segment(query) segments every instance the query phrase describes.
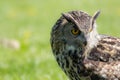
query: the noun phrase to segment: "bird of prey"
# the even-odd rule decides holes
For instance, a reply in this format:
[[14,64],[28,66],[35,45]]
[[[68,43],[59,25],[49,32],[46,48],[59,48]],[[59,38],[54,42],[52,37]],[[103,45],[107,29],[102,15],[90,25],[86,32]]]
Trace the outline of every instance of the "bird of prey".
[[98,33],[97,28],[96,20],[98,17],[100,13],[100,11],[94,12],[96,13],[92,16],[91,17],[88,13],[81,11],[71,11],[67,13],[63,13],[61,17],[59,18],[53,27],[51,33],[51,47],[54,55],[58,64],[68,77],[71,80],[120,80],[120,38],[118,38],[106,35],[102,35]]

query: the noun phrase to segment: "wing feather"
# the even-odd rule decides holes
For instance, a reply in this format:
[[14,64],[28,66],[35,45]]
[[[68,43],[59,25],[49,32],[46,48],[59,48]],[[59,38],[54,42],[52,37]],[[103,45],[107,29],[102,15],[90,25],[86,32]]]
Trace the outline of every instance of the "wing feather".
[[106,62],[113,61],[119,61],[120,59],[120,39],[118,38],[113,37],[109,36],[102,36],[101,34],[101,39],[97,45],[97,46],[92,49],[89,55],[89,59],[97,61],[102,61]]
[[[106,79],[104,80],[120,80],[120,61],[105,62],[96,61],[92,60],[84,60],[84,62],[85,66],[88,71],[92,71],[92,75],[94,75],[98,76],[102,78],[105,78],[103,79],[102,80]],[[94,80],[93,78],[92,80]]]
[[[91,78],[91,80],[95,80],[95,78],[96,76],[99,77],[97,80],[120,80],[120,39],[118,38],[113,37],[109,36],[105,36],[101,35],[101,37],[100,35],[101,39],[97,45],[97,46],[92,49],[90,53],[88,58],[83,61],[85,67],[87,71],[91,73]],[[92,76],[94,75],[95,75],[93,78]]]

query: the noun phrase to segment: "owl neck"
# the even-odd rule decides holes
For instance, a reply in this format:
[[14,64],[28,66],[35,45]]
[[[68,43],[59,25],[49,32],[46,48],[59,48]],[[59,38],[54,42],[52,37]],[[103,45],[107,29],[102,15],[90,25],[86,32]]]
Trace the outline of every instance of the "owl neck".
[[96,24],[94,24],[94,28],[93,29],[87,36],[88,47],[92,48],[95,47],[100,39],[100,37],[98,33],[96,28]]
[[92,31],[86,35],[87,43],[87,45],[85,49],[84,55],[86,58],[89,54],[91,50],[92,49],[96,46],[97,46],[98,43],[100,39],[100,37],[96,29],[96,24],[94,24],[94,27]]

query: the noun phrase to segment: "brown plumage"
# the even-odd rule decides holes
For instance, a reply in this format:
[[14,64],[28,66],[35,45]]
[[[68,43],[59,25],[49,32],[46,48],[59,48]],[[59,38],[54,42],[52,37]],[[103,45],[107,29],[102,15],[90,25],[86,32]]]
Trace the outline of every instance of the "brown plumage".
[[120,80],[120,39],[115,37],[104,35],[99,35],[96,29],[96,19],[98,16],[100,12],[100,11],[97,12],[92,16],[84,12],[80,11],[72,11],[61,15],[60,19],[58,19],[56,23],[52,29],[51,36],[51,45],[53,53],[58,63],[58,64],[69,78],[71,80],[113,80]]
[[101,40],[99,40],[99,42],[96,47],[93,48],[89,54],[89,57],[88,58],[84,60],[84,66],[85,66],[87,70],[91,70],[92,72],[93,73],[98,76],[104,77],[105,79],[106,80],[120,80],[120,39],[118,38],[116,38],[114,37],[101,35]]

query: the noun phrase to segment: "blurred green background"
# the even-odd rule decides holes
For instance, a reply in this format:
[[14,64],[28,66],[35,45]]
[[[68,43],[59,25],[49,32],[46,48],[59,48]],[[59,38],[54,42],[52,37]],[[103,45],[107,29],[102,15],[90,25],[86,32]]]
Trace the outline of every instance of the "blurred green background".
[[106,34],[114,36],[120,36],[120,0],[0,0],[0,80],[68,80],[64,73],[61,70],[58,66],[51,51],[49,39],[50,39],[50,32],[52,27],[56,21],[61,15],[62,12],[67,12],[73,10],[81,10],[87,12],[91,15],[93,15],[95,11],[100,10],[101,10],[101,14],[97,20],[98,28],[99,33]]

